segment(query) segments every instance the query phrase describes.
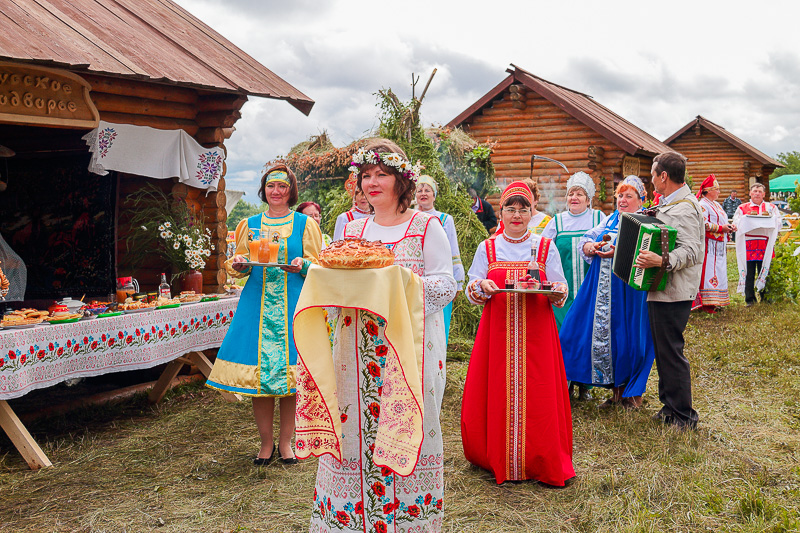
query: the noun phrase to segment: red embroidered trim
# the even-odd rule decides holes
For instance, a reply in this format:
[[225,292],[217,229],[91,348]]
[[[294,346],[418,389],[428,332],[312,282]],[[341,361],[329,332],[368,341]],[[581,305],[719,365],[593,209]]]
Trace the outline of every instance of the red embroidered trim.
[[501,234],[504,239],[508,242],[514,244],[522,243],[523,242],[529,239],[531,235],[530,231],[526,232],[525,236],[519,239],[514,239],[508,236],[504,233]]

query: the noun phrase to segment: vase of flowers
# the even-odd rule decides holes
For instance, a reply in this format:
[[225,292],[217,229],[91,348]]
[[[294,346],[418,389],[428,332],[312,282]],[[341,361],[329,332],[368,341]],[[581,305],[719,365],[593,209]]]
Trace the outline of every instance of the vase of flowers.
[[146,253],[157,253],[171,266],[173,283],[179,276],[183,281],[182,290],[194,290],[198,294],[202,293],[202,271],[214,248],[211,239],[211,231],[204,226],[202,212],[195,212],[184,202],[179,200],[174,202],[161,190],[151,185],[128,196],[128,200],[137,208],[131,220],[132,231],[127,240],[129,255],[133,255],[134,261],[142,259]]

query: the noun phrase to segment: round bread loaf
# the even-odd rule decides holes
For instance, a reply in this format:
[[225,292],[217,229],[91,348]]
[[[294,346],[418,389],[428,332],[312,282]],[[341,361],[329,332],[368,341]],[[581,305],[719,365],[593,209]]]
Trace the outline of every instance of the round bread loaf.
[[319,264],[325,268],[348,269],[382,268],[394,264],[394,254],[380,241],[369,241],[362,239],[347,239],[333,242],[319,253]]

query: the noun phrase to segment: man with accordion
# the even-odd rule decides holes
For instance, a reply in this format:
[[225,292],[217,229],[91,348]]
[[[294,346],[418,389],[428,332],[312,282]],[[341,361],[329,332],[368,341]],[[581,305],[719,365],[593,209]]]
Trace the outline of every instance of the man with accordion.
[[700,285],[704,255],[704,219],[700,205],[685,182],[685,157],[675,152],[664,152],[655,157],[651,172],[654,190],[662,196],[654,214],[662,223],[677,230],[675,249],[665,255],[650,251],[641,251],[635,261],[635,267],[665,269],[669,274],[665,290],[650,289],[647,299],[659,381],[659,398],[664,406],[653,418],[682,429],[695,429],[699,417],[692,407],[690,364],[683,353],[684,343],[684,332],[692,306]]

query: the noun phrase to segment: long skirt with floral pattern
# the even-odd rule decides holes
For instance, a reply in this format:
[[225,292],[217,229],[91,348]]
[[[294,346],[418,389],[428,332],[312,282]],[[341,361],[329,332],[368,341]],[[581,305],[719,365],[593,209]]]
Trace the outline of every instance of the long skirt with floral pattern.
[[369,312],[350,309],[330,309],[329,322],[333,329],[334,344],[333,349],[340,415],[342,423],[342,463],[327,454],[320,458],[315,488],[310,531],[314,533],[334,531],[389,532],[441,532],[443,517],[443,446],[439,416],[444,387],[444,366],[445,348],[443,316],[441,310],[426,317],[424,342],[423,383],[424,409],[423,426],[425,434],[417,464],[413,472],[405,477],[394,474],[391,470],[375,466],[372,457],[380,412],[380,394],[384,385],[382,375],[388,349],[384,333],[385,323],[383,319]]

